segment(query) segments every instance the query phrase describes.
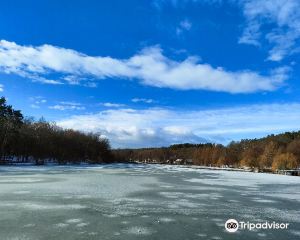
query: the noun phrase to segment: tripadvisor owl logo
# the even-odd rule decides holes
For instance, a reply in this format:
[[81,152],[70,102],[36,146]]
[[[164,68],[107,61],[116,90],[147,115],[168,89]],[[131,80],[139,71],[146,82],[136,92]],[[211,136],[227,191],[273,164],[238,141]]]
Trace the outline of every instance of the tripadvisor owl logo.
[[241,221],[239,223],[237,220],[233,219],[228,219],[225,223],[225,228],[228,232],[232,233],[237,231],[238,229],[243,230],[248,230],[252,231],[254,229],[288,229],[289,223],[279,223],[274,221],[272,222],[267,222],[269,221],[263,222],[257,222],[257,223]]
[[237,231],[239,227],[239,225],[237,221],[238,220],[232,219],[228,219],[225,224],[225,228],[228,232],[232,233]]

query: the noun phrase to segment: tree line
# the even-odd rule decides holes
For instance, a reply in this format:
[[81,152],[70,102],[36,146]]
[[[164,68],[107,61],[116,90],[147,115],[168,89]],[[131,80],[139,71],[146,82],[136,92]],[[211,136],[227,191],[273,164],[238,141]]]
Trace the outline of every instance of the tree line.
[[100,134],[94,133],[85,133],[69,129],[62,129],[54,123],[50,123],[42,119],[35,121],[29,118],[25,118],[19,110],[14,110],[11,106],[7,104],[6,100],[3,96],[0,100],[0,163],[6,163],[12,160],[20,162],[34,162],[37,164],[43,164],[45,160],[56,162],[60,164],[85,162],[92,163],[100,163],[113,161],[113,157],[108,140],[100,137]]
[[246,139],[236,142],[232,142],[226,146],[219,144],[206,143],[204,144],[178,144],[160,148],[128,149],[122,149],[114,150],[114,153],[119,160],[120,161],[126,161],[129,159],[132,161],[153,163],[153,162],[174,164],[178,160],[182,159],[183,164],[189,160],[195,165],[223,167],[221,166],[238,167],[257,169],[267,171],[273,171],[287,169],[294,169],[300,167],[300,131],[297,132],[288,132],[276,135],[270,135],[266,137],[258,139]]
[[176,161],[182,159],[181,163],[188,162],[196,165],[211,166],[246,167],[273,171],[283,169],[292,169],[300,167],[300,131],[296,132],[288,132],[276,135],[270,135],[266,137],[258,139],[246,139],[236,142],[232,142],[226,146],[212,143],[194,144],[189,143],[172,145],[168,147],[136,149],[121,149],[111,150],[108,140],[100,137],[99,133],[85,133],[69,129],[64,129],[53,123],[48,122],[43,119],[36,121],[30,118],[25,118],[20,111],[7,104],[6,100],[3,96],[0,100],[0,163],[6,163],[13,158],[19,162],[34,162],[37,164],[43,164],[45,160],[56,162],[60,164],[85,162],[89,163],[130,162],[164,163],[169,164],[177,163]]

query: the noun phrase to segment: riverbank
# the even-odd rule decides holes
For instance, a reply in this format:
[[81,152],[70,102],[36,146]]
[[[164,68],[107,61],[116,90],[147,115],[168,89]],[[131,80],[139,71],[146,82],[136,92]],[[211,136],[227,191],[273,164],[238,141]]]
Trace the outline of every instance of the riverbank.
[[185,168],[199,169],[212,170],[234,171],[241,172],[246,172],[261,173],[276,174],[283,175],[296,176],[300,176],[300,169],[286,170],[278,170],[274,172],[275,171],[267,170],[263,170],[247,168],[242,168],[224,167],[216,167],[206,166],[188,165],[169,165],[172,166],[177,166]]
[[262,173],[275,174],[283,175],[296,176],[300,176],[300,169],[288,170],[278,170],[275,172],[269,170],[267,171],[250,168],[245,168],[223,167],[202,166],[196,165],[177,165],[171,164],[149,163],[132,162],[114,163],[107,163],[93,164],[84,162],[78,163],[72,163],[60,164],[53,162],[46,163],[42,165],[37,165],[33,163],[17,163],[11,162],[10,164],[0,165],[0,167],[3,166],[20,166],[18,167],[27,166],[75,166],[73,167],[80,166],[104,166],[117,164],[128,165],[126,164],[143,165],[153,165],[172,166],[182,168],[198,169],[209,170],[223,171],[244,172]]

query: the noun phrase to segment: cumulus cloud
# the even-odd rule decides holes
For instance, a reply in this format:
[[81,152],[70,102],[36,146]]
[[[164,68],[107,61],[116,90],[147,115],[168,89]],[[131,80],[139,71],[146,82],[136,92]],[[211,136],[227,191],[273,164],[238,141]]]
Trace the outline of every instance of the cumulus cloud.
[[1,83],[0,85],[0,92],[3,92],[4,91],[4,87]]
[[174,110],[159,108],[141,109],[143,110],[131,109],[105,110],[95,114],[81,115],[75,115],[69,118],[58,121],[59,125],[66,128],[73,128],[78,130],[98,132],[109,138],[113,147],[139,147],[164,146],[176,143],[190,142],[194,143],[205,142],[216,142],[227,143],[231,140],[237,140],[247,137],[260,137],[272,133],[276,133],[291,130],[296,130],[300,128],[300,103],[288,104],[254,105],[239,107],[208,110],[196,110],[192,111]]
[[[263,75],[257,72],[249,70],[231,71],[225,69],[221,67],[214,67],[206,63],[200,63],[197,57],[191,56],[182,61],[173,60],[164,55],[162,49],[157,46],[149,47],[144,49],[128,59],[119,59],[110,57],[94,56],[89,56],[73,50],[57,47],[50,45],[44,45],[36,47],[32,46],[22,46],[12,42],[0,40],[0,72],[15,74],[38,81],[50,84],[60,84],[65,83],[74,84],[74,75],[83,81],[88,81],[85,79],[105,79],[110,78],[137,79],[140,83],[154,87],[178,89],[183,90],[198,89],[214,91],[220,91],[232,93],[246,93],[260,91],[272,91],[279,87],[288,77],[288,73],[287,68],[281,68],[270,71],[269,74]],[[47,80],[51,73],[60,74],[61,78],[58,80]]]
[[81,103],[71,102],[59,102],[61,103],[51,106],[49,106],[49,109],[57,110],[61,111],[72,110],[85,110],[85,108]]

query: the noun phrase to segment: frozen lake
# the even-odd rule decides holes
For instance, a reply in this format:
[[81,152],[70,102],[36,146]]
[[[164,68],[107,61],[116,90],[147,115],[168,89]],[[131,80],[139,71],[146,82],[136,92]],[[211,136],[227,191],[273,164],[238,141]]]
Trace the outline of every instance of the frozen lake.
[[[150,165],[130,165],[117,164],[113,165],[84,166],[0,167],[0,240],[30,240],[45,239],[49,240],[100,239],[126,239],[130,240],[139,239],[171,239],[185,240],[192,239],[213,239],[217,240],[226,239],[300,239],[300,177],[294,177],[257,173],[198,170],[168,166]],[[234,218],[239,221],[262,222],[266,221],[290,223],[288,230],[239,230],[235,233],[226,233],[223,223],[230,218]]]

